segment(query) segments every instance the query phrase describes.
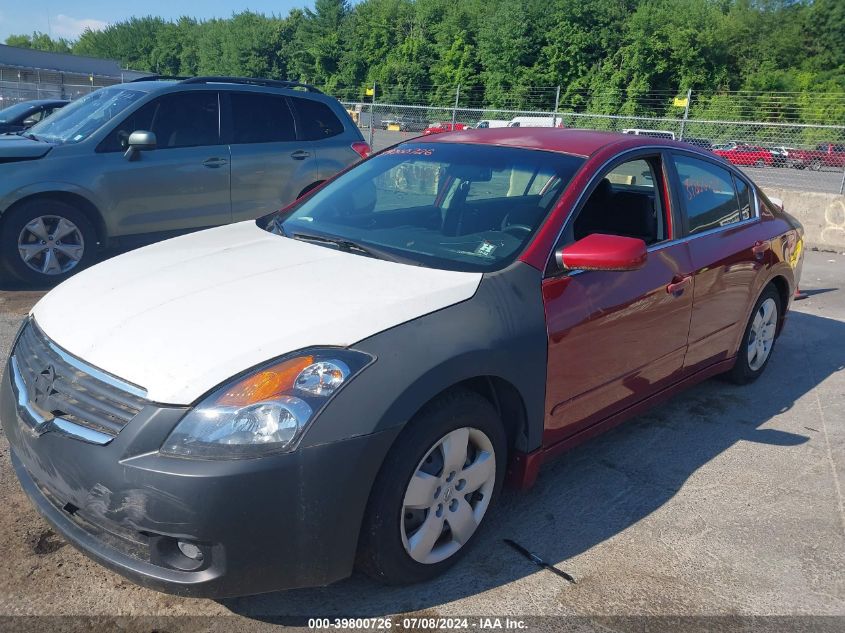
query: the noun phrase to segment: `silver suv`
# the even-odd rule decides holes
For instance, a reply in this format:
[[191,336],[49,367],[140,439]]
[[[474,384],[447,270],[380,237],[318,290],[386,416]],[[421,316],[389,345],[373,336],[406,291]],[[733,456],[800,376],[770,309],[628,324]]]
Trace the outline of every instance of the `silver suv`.
[[101,246],[130,247],[198,229],[260,217],[296,199],[342,169],[368,155],[370,148],[342,105],[311,86],[290,82],[222,77],[198,77],[182,80],[149,80],[106,87],[81,98],[19,135],[0,135],[0,275],[34,283],[57,282],[94,261]]

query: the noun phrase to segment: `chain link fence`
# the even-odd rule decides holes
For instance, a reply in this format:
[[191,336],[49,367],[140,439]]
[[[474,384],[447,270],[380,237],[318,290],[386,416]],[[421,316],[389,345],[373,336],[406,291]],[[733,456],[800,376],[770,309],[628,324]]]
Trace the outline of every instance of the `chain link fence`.
[[[594,91],[556,87],[512,87],[492,93],[481,86],[429,86],[415,84],[386,86],[319,86],[342,102],[376,151],[421,134],[430,126],[442,131],[465,127],[510,125],[579,128],[613,131],[639,130],[645,134],[673,137],[717,153],[739,166],[762,187],[826,193],[845,193],[845,93],[811,93],[689,92],[679,96],[669,90],[637,94],[621,90]],[[121,82],[121,78],[0,67],[0,107],[35,98],[77,98],[99,88]]]
[[[552,103],[550,108],[466,107],[459,91],[453,93],[453,106],[439,106],[411,103],[384,102],[371,99],[350,99],[350,92],[361,94],[359,90],[336,90],[345,106],[376,150],[419,136],[429,127],[442,132],[453,128],[518,126],[579,128],[620,132],[637,130],[642,134],[682,140],[702,149],[716,152],[748,173],[755,182],[763,187],[825,193],[845,193],[845,94],[824,94],[788,93],[769,95],[726,93],[700,96],[697,103],[691,93],[681,98],[669,98],[665,95],[644,96],[633,102],[607,95],[570,95],[565,103],[557,92],[543,96]],[[631,115],[588,111],[593,109],[626,109],[662,111],[662,116]],[[540,99],[537,91],[528,93],[528,102],[537,103]]]

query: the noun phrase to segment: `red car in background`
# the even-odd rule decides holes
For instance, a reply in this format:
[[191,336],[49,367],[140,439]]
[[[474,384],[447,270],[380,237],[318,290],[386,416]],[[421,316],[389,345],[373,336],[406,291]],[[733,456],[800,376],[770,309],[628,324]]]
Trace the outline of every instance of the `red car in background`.
[[774,157],[770,151],[762,147],[744,144],[740,144],[732,148],[724,149],[714,149],[713,153],[723,158],[736,165],[761,167],[774,165]]
[[845,144],[823,143],[816,146],[815,150],[793,149],[789,151],[790,164],[794,167],[800,169],[808,168],[815,171],[821,170],[824,167],[842,168],[845,164]]
[[422,135],[430,135],[439,133],[469,129],[470,125],[463,123],[440,122],[433,124],[423,130]]

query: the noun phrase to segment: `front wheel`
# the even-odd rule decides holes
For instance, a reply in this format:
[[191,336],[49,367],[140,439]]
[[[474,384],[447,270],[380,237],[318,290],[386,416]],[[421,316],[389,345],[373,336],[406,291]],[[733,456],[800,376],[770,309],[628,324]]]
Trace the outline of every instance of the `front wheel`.
[[93,262],[96,252],[96,233],[91,223],[83,213],[73,206],[62,201],[49,199],[36,199],[24,203],[8,212],[0,220],[0,259],[5,268],[21,281],[36,284],[53,284],[61,281]]
[[775,343],[781,315],[781,298],[775,286],[769,285],[763,292],[756,303],[751,315],[738,351],[735,366],[727,375],[730,380],[738,384],[744,384],[754,381],[762,374],[770,359]]
[[504,430],[495,408],[483,397],[470,391],[456,390],[431,402],[410,422],[388,454],[373,489],[362,529],[357,565],[368,575],[386,584],[408,584],[433,578],[452,566],[467,550],[499,492],[504,478],[507,445]]

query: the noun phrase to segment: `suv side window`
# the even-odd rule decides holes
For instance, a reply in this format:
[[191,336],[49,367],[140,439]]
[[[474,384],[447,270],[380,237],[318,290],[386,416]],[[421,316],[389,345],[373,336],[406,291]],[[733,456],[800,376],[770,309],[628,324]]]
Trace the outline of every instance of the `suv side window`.
[[332,137],[343,133],[344,128],[342,123],[326,104],[315,100],[295,97],[290,98],[297,111],[301,130],[302,140],[319,140]]
[[132,132],[140,130],[152,131],[157,137],[157,149],[165,149],[213,145],[219,144],[219,109],[217,92],[201,91],[191,91],[165,95],[146,104],[131,114],[109,134],[99,146],[97,151],[104,152],[121,151],[127,149],[129,136]]
[[[740,204],[734,186],[733,177],[728,170],[708,162],[685,156],[675,155],[675,163],[681,186],[681,197],[684,203],[688,227],[688,234],[693,234],[728,225],[741,221]],[[750,195],[746,190],[746,198]],[[750,201],[748,207],[750,212]]]
[[234,92],[229,95],[231,107],[232,133],[232,144],[241,144],[296,141],[296,132],[293,116],[287,102],[286,98],[282,96],[251,93]]

